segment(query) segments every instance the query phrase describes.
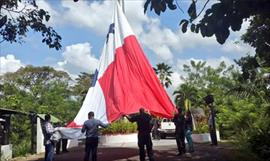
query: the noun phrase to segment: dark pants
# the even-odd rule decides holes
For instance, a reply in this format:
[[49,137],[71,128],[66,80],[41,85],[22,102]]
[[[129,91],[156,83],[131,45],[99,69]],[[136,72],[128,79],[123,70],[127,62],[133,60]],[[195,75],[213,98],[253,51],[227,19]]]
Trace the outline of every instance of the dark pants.
[[147,154],[149,158],[149,161],[154,161],[153,154],[152,146],[152,142],[151,138],[150,133],[146,134],[138,134],[138,143],[139,149],[140,161],[145,161],[145,150],[144,146],[146,145]]
[[54,153],[54,146],[51,142],[50,144],[46,144],[45,147],[45,157],[44,161],[53,161]]
[[217,140],[216,134],[215,130],[212,130],[211,128],[210,133],[211,141],[212,145],[218,145]]
[[185,137],[184,132],[179,132],[181,133],[177,133],[176,136],[176,141],[179,153],[180,154],[184,154],[186,152],[185,147]]
[[69,140],[65,139],[60,139],[58,143],[57,141],[56,148],[56,154],[59,154],[60,153],[61,145],[62,147],[62,152],[67,152],[67,141]]
[[152,133],[153,139],[158,139],[159,141],[160,137],[160,133],[158,129],[159,128],[153,128]]
[[97,153],[98,141],[98,137],[88,137],[87,139],[86,137],[85,148],[85,154],[84,161],[89,161],[90,155],[91,153],[92,157],[92,161],[97,161]]

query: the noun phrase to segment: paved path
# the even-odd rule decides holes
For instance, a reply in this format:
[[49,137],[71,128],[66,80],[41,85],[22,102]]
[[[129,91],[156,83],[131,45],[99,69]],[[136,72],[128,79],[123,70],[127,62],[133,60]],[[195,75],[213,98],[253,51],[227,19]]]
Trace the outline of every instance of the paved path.
[[[154,153],[156,161],[230,161],[227,155],[233,151],[229,145],[222,144],[217,147],[210,146],[209,144],[195,144],[195,152],[191,154],[188,154],[184,156],[176,156],[177,150],[176,144],[174,139],[164,139],[166,140],[153,141],[154,147]],[[136,143],[128,143],[130,144],[106,145],[99,146],[98,155],[98,161],[139,161],[138,153],[138,149]],[[83,147],[80,147],[71,149],[69,153],[63,153],[55,156],[55,161],[83,161],[84,150]],[[19,158],[15,161],[43,161],[43,154],[31,156],[27,158]]]

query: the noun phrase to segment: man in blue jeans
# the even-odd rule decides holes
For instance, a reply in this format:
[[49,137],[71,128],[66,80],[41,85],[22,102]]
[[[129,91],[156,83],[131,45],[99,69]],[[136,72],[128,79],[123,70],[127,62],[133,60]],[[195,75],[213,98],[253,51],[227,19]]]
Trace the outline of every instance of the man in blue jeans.
[[104,128],[108,126],[108,125],[101,122],[101,121],[94,118],[94,111],[93,113],[92,111],[88,113],[88,120],[85,121],[82,128],[81,132],[83,133],[86,132],[85,152],[85,154],[84,161],[89,161],[90,153],[92,156],[92,161],[97,161],[97,155],[98,139],[99,135],[98,128],[99,126],[104,127]]
[[44,161],[53,161],[54,153],[54,144],[51,140],[51,136],[53,135],[54,131],[54,129],[50,121],[51,120],[51,116],[48,114],[46,114],[45,117],[45,121],[42,126],[42,130],[44,137],[45,154],[45,156]]
[[193,151],[194,153],[194,150],[192,136],[193,125],[191,112],[188,110],[185,115],[185,134],[188,145],[188,152],[192,153]]

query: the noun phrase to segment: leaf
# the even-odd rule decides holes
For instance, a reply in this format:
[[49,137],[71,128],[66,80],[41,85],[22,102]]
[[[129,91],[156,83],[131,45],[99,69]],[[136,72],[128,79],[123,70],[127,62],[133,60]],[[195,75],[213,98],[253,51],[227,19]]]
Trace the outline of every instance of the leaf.
[[195,26],[196,28],[195,24],[192,24],[191,27],[191,31],[194,32],[195,30]]
[[180,27],[182,24],[182,23],[187,22],[189,21],[185,19],[182,19],[180,23],[179,24]]
[[188,10],[188,13],[190,17],[190,21],[194,21],[192,20],[196,19],[197,15],[196,10],[196,2],[193,0],[191,5],[190,6]]
[[162,12],[165,12],[166,8],[166,2],[165,1],[161,1],[160,6]]
[[50,17],[50,15],[46,15],[45,17],[46,21],[49,21]]
[[144,5],[144,15],[146,13],[149,3],[150,5],[151,0],[147,0]]
[[165,0],[168,5],[168,8],[172,10],[174,10],[178,7],[174,4],[173,5],[173,0]]
[[207,33],[206,28],[207,27],[203,24],[202,23],[199,27],[201,32],[201,34],[204,38],[206,35],[206,31]]
[[184,34],[187,30],[187,28],[188,22],[184,22],[184,24],[182,26],[182,31]]
[[7,15],[6,15],[0,19],[0,29],[3,25],[4,26],[7,21]]
[[232,16],[231,21],[231,29],[234,31],[239,31],[241,28],[241,24],[242,26],[243,19],[238,16],[234,15],[236,16]]
[[216,39],[220,44],[224,44],[230,33],[228,28],[222,28],[224,29],[220,29],[219,32],[217,32],[215,33]]
[[195,29],[195,33],[199,33],[200,25],[198,25],[200,24],[196,25]]

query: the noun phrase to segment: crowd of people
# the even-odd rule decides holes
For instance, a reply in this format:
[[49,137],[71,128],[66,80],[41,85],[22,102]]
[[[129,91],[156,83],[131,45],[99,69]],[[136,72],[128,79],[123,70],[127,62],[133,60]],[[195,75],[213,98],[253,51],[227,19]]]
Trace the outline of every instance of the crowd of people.
[[[140,161],[145,161],[146,153],[150,161],[154,161],[153,147],[151,133],[153,134],[154,138],[160,139],[158,135],[159,122],[157,118],[153,119],[151,115],[146,112],[144,108],[140,108],[138,114],[134,115],[123,115],[131,122],[137,122],[138,138],[138,142]],[[181,156],[187,152],[191,153],[194,152],[194,148],[192,138],[193,125],[191,112],[188,110],[184,113],[181,108],[178,108],[178,112],[174,116],[172,120],[175,125],[175,135],[178,152],[176,155]],[[99,127],[107,128],[110,124],[104,124],[99,120],[94,118],[94,112],[88,112],[88,120],[85,121],[81,130],[82,133],[85,133],[86,138],[85,143],[85,150],[84,161],[90,161],[88,160],[97,161],[97,151],[99,139]],[[60,143],[62,143],[62,148],[63,152],[68,152],[66,146],[67,140],[63,139],[57,143],[51,140],[54,130],[53,126],[50,121],[50,115],[46,115],[42,128],[44,136],[45,156],[45,161],[52,161],[54,156],[54,146],[57,150],[56,153],[60,153]],[[214,118],[209,116],[209,126],[213,126],[211,118]],[[186,148],[185,139],[187,142],[188,148]],[[214,143],[216,146],[217,144],[215,141]],[[145,146],[147,148],[145,153]]]

